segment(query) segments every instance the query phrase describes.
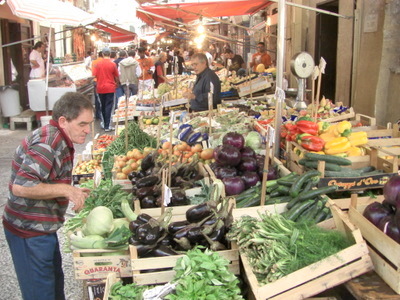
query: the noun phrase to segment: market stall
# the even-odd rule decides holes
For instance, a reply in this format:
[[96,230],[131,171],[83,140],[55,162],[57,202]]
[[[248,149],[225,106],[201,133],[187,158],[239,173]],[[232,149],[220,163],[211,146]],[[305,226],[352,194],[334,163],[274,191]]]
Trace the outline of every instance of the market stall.
[[[27,82],[30,108],[36,112],[43,112],[47,109],[51,111],[55,102],[66,92],[80,92],[86,95],[89,95],[93,93],[92,74],[90,70],[86,68],[85,64],[81,62],[77,63],[54,64],[49,71],[50,73],[48,81],[48,87],[46,90],[46,80],[44,79],[32,79]],[[46,99],[46,91],[47,89],[48,97],[48,107],[46,107],[45,97]]]

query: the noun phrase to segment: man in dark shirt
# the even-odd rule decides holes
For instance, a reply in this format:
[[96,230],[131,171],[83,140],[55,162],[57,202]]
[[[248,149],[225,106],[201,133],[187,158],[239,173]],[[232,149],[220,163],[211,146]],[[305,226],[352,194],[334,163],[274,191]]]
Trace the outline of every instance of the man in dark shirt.
[[221,103],[220,94],[221,88],[221,84],[219,79],[215,72],[209,68],[207,56],[203,53],[197,53],[192,56],[192,66],[193,70],[197,76],[195,84],[191,93],[189,93],[185,96],[190,100],[190,106],[193,111],[204,111],[209,109],[208,102],[208,94],[210,91],[210,83],[212,83],[214,87],[213,92],[213,108],[216,109],[217,105]]
[[237,55],[239,54],[234,54],[232,50],[231,49],[227,49],[225,50],[226,64],[227,64],[226,67],[227,67],[229,71],[233,71],[238,72],[239,69],[244,68],[245,68],[245,63],[242,57],[243,56]]

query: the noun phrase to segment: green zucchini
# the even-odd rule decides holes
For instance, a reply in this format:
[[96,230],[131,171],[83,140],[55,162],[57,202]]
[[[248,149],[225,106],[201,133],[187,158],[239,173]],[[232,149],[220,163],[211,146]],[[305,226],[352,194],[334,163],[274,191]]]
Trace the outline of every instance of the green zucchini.
[[266,205],[273,204],[281,203],[285,203],[289,202],[292,198],[289,196],[277,196],[279,197],[270,198],[266,199],[265,203]]
[[320,154],[315,153],[305,152],[305,158],[316,161],[321,160],[331,163],[339,165],[351,165],[352,163],[351,161],[345,158],[332,155],[328,155]]
[[318,223],[322,221],[327,219],[327,218],[330,214],[330,209],[328,207],[324,207],[315,217],[314,219],[316,224],[317,223]]
[[321,175],[319,171],[315,170],[314,170],[306,172],[302,175],[296,180],[295,181],[290,189],[290,193],[289,191],[290,196],[295,197],[299,194],[302,187],[304,183],[305,183],[313,177]]
[[358,177],[362,176],[360,171],[350,169],[348,170],[342,170],[341,172],[331,171],[325,171],[325,177]]
[[250,197],[247,198],[242,201],[238,202],[236,202],[236,207],[239,208],[249,207],[253,206],[260,205],[261,197],[261,195],[256,193],[257,194],[254,194]]
[[365,173],[374,171],[377,169],[373,166],[366,166],[368,167],[364,167],[356,169],[355,170],[360,172],[361,173]]
[[295,180],[282,180],[277,182],[279,183],[277,184],[285,186],[290,187],[293,185],[294,181]]
[[294,206],[287,212],[285,213],[285,217],[290,220],[295,221],[304,211],[315,203],[315,201],[313,200],[306,200],[308,201],[300,202],[299,202]]
[[338,186],[334,185],[330,186],[322,187],[321,188],[303,192],[298,195],[299,201],[302,201],[310,199],[314,199],[318,196],[320,195],[332,193],[338,189]]
[[303,213],[300,217],[299,220],[304,221],[311,221],[315,222],[315,216],[324,208],[325,204],[321,201],[316,201],[316,203],[307,213]]
[[[340,171],[343,169],[339,166],[341,165],[325,162],[325,170],[334,171]],[[318,161],[308,160],[305,162],[305,166],[308,168],[313,169],[317,169],[318,167]]]

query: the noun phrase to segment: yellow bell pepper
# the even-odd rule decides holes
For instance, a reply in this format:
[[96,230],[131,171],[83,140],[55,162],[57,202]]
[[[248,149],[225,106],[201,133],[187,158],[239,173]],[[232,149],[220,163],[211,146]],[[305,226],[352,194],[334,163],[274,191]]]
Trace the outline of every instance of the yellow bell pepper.
[[353,132],[347,137],[350,142],[352,146],[359,146],[364,145],[368,143],[368,139],[367,134],[365,131],[361,131],[359,132]]
[[323,151],[310,151],[310,153],[312,153],[324,155],[326,153]]
[[356,156],[363,156],[364,154],[364,152],[362,148],[354,146],[350,147],[347,151],[348,152],[346,152],[349,157]]
[[326,132],[321,134],[318,136],[326,142],[326,143],[338,137],[331,132]]
[[331,124],[328,128],[325,133],[329,133],[335,136],[336,137],[340,137],[340,135],[337,128],[338,124]]
[[352,126],[350,122],[348,121],[342,121],[337,124],[337,131],[340,136],[345,136],[345,137],[351,134],[351,130]]
[[348,154],[346,153],[336,153],[338,154],[334,154],[333,156],[344,157],[344,158],[348,157]]
[[326,143],[324,147],[324,150],[326,154],[332,155],[345,152],[351,147],[351,145],[347,138],[343,137],[338,137]]

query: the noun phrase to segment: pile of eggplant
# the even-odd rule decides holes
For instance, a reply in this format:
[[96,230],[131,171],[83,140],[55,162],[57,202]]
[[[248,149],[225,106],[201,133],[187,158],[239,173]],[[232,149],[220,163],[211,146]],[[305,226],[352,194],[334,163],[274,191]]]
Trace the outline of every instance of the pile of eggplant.
[[204,203],[191,207],[186,213],[186,220],[181,221],[169,222],[171,218],[171,208],[167,208],[163,215],[156,219],[146,214],[139,214],[136,220],[131,222],[129,226],[132,233],[129,243],[137,248],[138,258],[176,255],[193,248],[197,245],[201,245],[214,251],[224,250],[228,247],[225,235],[232,223],[232,206],[229,201],[225,199],[218,204],[212,201]]
[[[169,165],[157,159],[158,155],[158,152],[153,152],[145,157],[142,161],[140,171],[136,172],[132,172],[127,176],[132,183],[132,191],[133,199],[139,199],[140,201],[141,208],[147,208],[162,207],[161,191],[162,185],[162,170],[166,168]],[[171,173],[171,185],[172,197],[169,206],[178,206],[191,204],[183,191],[199,185],[195,183],[203,178],[198,169],[198,161],[194,161],[190,163],[179,163],[179,162],[172,166]]]

